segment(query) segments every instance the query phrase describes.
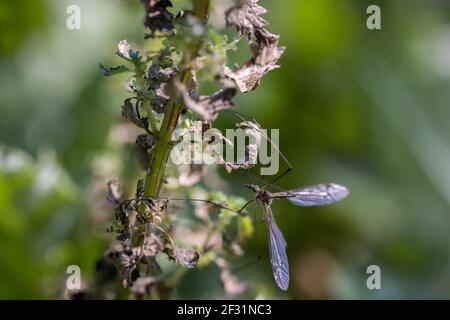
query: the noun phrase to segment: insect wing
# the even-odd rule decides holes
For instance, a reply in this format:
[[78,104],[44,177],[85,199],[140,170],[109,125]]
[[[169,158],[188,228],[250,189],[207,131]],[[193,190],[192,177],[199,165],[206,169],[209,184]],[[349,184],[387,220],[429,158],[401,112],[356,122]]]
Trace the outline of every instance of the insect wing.
[[270,208],[267,204],[264,208],[268,232],[269,242],[269,248],[272,268],[274,277],[277,284],[279,288],[285,291],[288,289],[289,283],[289,270],[288,259],[286,254],[285,245],[285,241],[283,236],[275,221]]
[[306,187],[284,192],[280,192],[272,194],[274,198],[287,198],[289,201],[298,206],[317,206],[328,205],[339,201],[347,197],[349,193],[348,189],[344,186],[332,183],[326,184],[320,184],[312,186]]

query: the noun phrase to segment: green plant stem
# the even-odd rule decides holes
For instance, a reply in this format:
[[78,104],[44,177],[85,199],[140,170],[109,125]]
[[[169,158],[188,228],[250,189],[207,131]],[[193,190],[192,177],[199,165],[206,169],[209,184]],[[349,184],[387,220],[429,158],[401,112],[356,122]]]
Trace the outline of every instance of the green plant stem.
[[150,128],[152,132],[152,133],[157,134],[158,132],[158,130],[156,120],[153,114],[152,108],[149,101],[147,100],[146,99],[143,103],[144,110],[146,111],[147,117],[149,120]]
[[[153,151],[153,155],[145,181],[144,192],[145,195],[151,197],[157,197],[159,194],[163,179],[166,165],[172,148],[170,141],[172,135],[177,125],[181,110],[181,105],[176,101],[176,97],[172,97],[167,106],[162,124],[157,137],[157,141]],[[206,24],[208,15],[209,4],[209,0],[193,0],[193,14]],[[188,61],[194,59],[198,54],[201,45],[201,41],[199,41],[192,50],[189,55]],[[181,79],[186,84],[189,79],[190,70],[184,70]]]

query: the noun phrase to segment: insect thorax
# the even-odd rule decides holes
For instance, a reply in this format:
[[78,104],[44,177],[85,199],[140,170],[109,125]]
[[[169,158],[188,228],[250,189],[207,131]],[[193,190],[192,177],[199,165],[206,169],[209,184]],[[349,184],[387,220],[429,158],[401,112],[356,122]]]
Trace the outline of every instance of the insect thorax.
[[273,200],[268,191],[261,189],[256,193],[256,202],[260,205],[266,204],[270,205],[272,203],[272,199]]

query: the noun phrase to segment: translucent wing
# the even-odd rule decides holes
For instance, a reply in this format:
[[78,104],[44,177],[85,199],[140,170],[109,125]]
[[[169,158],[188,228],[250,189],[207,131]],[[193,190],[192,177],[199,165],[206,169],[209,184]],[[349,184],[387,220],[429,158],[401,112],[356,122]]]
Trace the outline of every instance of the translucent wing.
[[288,259],[286,254],[285,245],[285,241],[283,236],[275,221],[270,208],[269,205],[263,205],[265,215],[265,219],[267,226],[269,241],[269,248],[272,268],[274,277],[277,284],[279,288],[285,291],[288,289],[289,283],[289,270]]
[[349,193],[348,189],[344,186],[332,183],[326,184],[320,184],[306,187],[283,192],[272,193],[272,198],[286,198],[294,204],[300,206],[318,206],[331,204],[339,201],[347,197]]

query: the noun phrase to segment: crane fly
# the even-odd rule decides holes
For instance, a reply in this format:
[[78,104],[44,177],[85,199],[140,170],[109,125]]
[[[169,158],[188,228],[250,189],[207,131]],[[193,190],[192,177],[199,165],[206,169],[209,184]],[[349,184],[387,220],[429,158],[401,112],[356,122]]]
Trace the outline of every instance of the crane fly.
[[264,218],[267,228],[269,243],[270,258],[274,277],[279,288],[286,291],[289,285],[289,269],[288,260],[285,247],[286,243],[282,234],[276,223],[275,219],[272,213],[271,206],[273,200],[278,199],[285,198],[295,205],[300,206],[319,206],[328,205],[339,201],[348,196],[349,192],[346,187],[334,183],[320,184],[292,190],[272,193],[257,185],[253,184],[244,185],[255,192],[255,199],[257,204],[263,207],[264,214]]

